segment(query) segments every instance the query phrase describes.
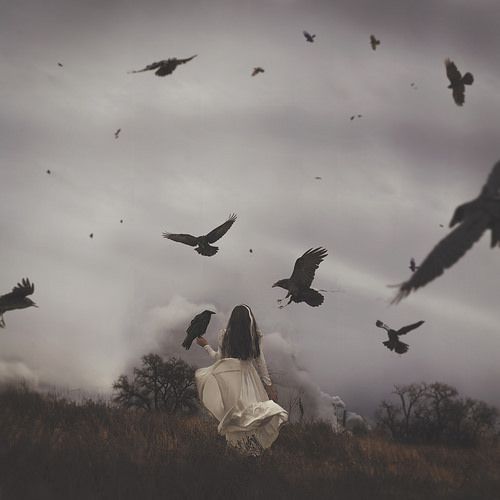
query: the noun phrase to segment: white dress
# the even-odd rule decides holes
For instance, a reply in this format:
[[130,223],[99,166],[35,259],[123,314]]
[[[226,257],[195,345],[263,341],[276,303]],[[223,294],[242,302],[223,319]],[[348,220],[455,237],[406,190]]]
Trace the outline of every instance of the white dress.
[[204,347],[215,363],[207,368],[201,368],[196,371],[195,376],[199,397],[203,404],[219,421],[218,432],[226,437],[228,443],[249,454],[258,454],[262,449],[269,448],[278,436],[280,426],[288,420],[288,413],[280,406],[269,398],[262,384],[271,385],[271,382],[262,350],[259,358],[251,360],[242,360],[234,358],[221,358],[221,346],[225,330],[221,330],[218,340],[219,348],[216,352],[208,345]]

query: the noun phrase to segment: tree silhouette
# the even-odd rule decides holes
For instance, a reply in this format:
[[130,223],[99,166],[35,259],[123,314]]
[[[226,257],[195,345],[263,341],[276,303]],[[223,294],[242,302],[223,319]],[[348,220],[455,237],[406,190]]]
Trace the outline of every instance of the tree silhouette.
[[151,353],[142,357],[142,366],[133,368],[133,377],[131,381],[127,375],[121,375],[113,384],[115,395],[113,399],[119,405],[128,408],[140,408],[146,410],[161,410],[169,413],[186,412],[193,412],[198,409],[197,396],[194,377],[195,369],[182,360],[174,357],[164,361],[160,355]]

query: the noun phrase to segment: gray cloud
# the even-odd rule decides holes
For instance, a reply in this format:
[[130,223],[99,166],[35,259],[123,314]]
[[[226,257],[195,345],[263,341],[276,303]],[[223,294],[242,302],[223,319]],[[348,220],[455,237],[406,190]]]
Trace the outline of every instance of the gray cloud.
[[[14,3],[3,2],[0,23],[1,95],[0,150],[2,291],[7,291],[24,275],[34,280],[40,309],[9,312],[0,339],[1,360],[16,358],[42,382],[105,389],[143,350],[155,347],[176,354],[177,344],[165,342],[164,329],[179,308],[171,330],[180,333],[185,319],[204,303],[226,312],[239,302],[250,303],[265,334],[281,331],[285,353],[291,344],[300,354],[300,364],[319,390],[341,396],[352,410],[365,415],[398,383],[439,380],[455,385],[467,394],[500,405],[496,389],[498,377],[497,283],[493,276],[499,257],[484,238],[452,269],[395,308],[386,306],[393,292],[385,286],[406,280],[410,256],[420,261],[441,238],[455,206],[476,196],[498,156],[499,69],[495,67],[500,12],[494,2],[346,2],[297,1],[251,2],[74,2],[26,0]],[[317,273],[317,288],[343,289],[346,293],[328,293],[323,306],[314,310],[300,303],[278,311],[275,300],[283,295],[270,285],[291,273],[295,259],[312,246],[328,247],[329,255]],[[163,230],[204,234],[234,211],[239,215],[214,258],[202,259],[192,249],[161,238]],[[426,324],[408,340],[411,350],[401,358],[385,349],[375,319],[395,326],[425,318]],[[448,56],[476,76],[462,109],[455,107],[447,88],[443,59]],[[197,53],[199,57],[162,80],[150,74],[128,75],[126,71],[169,56],[185,57]],[[318,33],[315,44],[304,43],[302,28]],[[370,32],[383,41],[375,53],[369,47]],[[281,358],[270,342],[270,365]],[[250,72],[258,64],[266,73],[251,79]],[[193,362],[204,363],[199,351],[189,352]],[[123,130],[117,141],[113,134],[119,126]],[[214,327],[225,324],[218,314]],[[364,117],[350,122],[356,112]]]

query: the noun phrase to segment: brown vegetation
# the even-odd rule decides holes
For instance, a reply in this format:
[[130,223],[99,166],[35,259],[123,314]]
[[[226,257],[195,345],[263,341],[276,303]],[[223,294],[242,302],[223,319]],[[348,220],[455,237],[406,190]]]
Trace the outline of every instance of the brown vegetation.
[[158,411],[129,410],[91,401],[79,405],[53,396],[43,396],[23,387],[10,388],[0,391],[0,496],[1,500],[20,499],[172,499],[301,499],[423,499],[498,499],[500,488],[500,451],[497,446],[469,449],[397,444],[376,436],[357,437],[334,434],[329,426],[323,423],[291,424],[284,427],[271,452],[257,459],[241,457],[226,447],[224,439],[217,435],[215,421],[207,416],[176,416]]

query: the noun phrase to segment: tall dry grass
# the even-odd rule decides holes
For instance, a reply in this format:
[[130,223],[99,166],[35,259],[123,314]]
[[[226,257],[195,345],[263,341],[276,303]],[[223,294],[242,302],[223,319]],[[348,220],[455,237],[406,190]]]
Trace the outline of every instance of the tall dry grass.
[[187,499],[371,499],[452,499],[500,499],[500,451],[497,446],[474,449],[447,448],[440,446],[412,446],[393,443],[376,436],[354,437],[334,434],[327,424],[291,424],[284,427],[271,452],[257,458],[245,458],[227,448],[224,439],[217,435],[215,421],[205,417],[172,417],[164,414],[127,411],[91,401],[78,404],[55,397],[43,396],[23,387],[10,387],[0,392],[0,500],[21,499]]

